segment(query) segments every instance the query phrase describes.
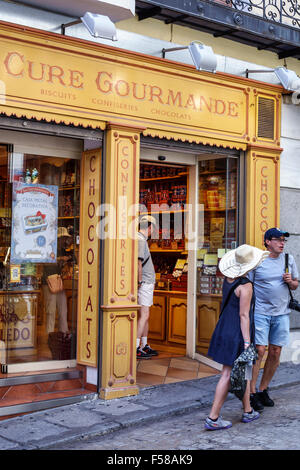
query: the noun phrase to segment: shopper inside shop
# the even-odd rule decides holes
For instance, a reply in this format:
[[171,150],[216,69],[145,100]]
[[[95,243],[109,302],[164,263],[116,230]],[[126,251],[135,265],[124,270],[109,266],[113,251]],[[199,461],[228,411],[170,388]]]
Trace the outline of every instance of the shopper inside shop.
[[138,301],[140,306],[137,328],[137,359],[148,359],[159,354],[157,351],[152,349],[148,343],[149,318],[150,308],[153,303],[153,295],[155,283],[155,273],[153,264],[147,241],[147,240],[151,233],[152,225],[156,225],[155,218],[149,215],[143,215],[140,220],[140,229],[138,235]]
[[53,265],[46,265],[44,268],[42,280],[46,315],[46,329],[47,333],[52,333],[55,329],[56,308],[58,313],[59,326],[58,327],[59,331],[66,333],[69,331],[67,320],[67,297],[64,289],[56,293],[51,292],[50,288],[47,281],[48,276],[56,274],[62,276],[63,272],[68,266],[69,263],[73,263],[74,259],[74,251],[67,250],[69,247],[69,240],[71,236],[65,227],[58,227],[58,238],[57,263]]

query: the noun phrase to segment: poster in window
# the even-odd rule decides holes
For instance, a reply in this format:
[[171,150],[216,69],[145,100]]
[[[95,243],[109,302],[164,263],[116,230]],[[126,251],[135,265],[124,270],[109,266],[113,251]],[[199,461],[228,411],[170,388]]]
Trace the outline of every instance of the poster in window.
[[13,184],[12,213],[11,258],[10,262],[14,264],[30,262],[31,263],[55,263],[57,254],[57,228],[58,206],[58,187],[53,185],[27,184],[18,182]]

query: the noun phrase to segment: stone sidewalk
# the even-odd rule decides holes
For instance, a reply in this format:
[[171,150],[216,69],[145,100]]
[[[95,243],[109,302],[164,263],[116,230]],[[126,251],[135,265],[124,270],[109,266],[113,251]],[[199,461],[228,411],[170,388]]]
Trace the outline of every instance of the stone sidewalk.
[[[62,444],[71,440],[86,437],[100,436],[135,425],[156,420],[160,420],[173,415],[184,414],[211,404],[219,376],[212,376],[188,381],[148,387],[141,389],[139,395],[106,401],[94,398],[75,404],[38,412],[0,421],[0,450],[24,450],[45,449],[58,443]],[[280,365],[270,386],[270,390],[288,385],[295,385],[300,384],[300,365],[288,362]],[[236,399],[233,395],[229,394],[228,399]]]

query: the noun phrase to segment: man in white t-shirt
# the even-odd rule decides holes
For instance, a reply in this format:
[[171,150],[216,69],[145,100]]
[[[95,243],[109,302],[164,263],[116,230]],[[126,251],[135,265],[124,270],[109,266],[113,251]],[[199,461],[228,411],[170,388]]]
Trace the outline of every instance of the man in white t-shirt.
[[[286,273],[284,248],[289,234],[276,228],[272,228],[267,230],[264,236],[264,240],[265,246],[270,253],[269,257],[264,260],[257,268],[248,274],[249,279],[254,283],[255,301],[255,309],[254,313],[255,325],[255,337],[256,347],[258,351],[258,359],[253,368],[253,374],[251,384],[251,392],[250,399],[252,407],[257,411],[263,410],[264,406],[274,406],[274,402],[270,397],[268,393],[268,387],[278,366],[282,347],[288,345],[289,341],[289,316],[290,310],[289,305],[290,297],[288,285],[292,291],[298,288],[298,270],[293,256],[289,254],[288,269]],[[268,346],[268,353],[258,391],[256,391],[256,384],[261,363],[267,346]]]
[[153,295],[155,283],[155,272],[154,267],[149,249],[147,240],[151,233],[152,227],[156,225],[156,221],[154,217],[149,215],[145,215],[140,218],[139,224],[138,241],[138,302],[140,306],[137,325],[137,359],[148,359],[159,354],[157,351],[152,349],[148,343],[148,333],[150,309],[153,303]]

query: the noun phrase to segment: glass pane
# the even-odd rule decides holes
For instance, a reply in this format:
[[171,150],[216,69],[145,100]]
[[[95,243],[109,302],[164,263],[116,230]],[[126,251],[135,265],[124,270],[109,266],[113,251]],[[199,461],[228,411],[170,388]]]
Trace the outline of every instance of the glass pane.
[[222,293],[223,276],[218,269],[218,262],[225,252],[236,247],[238,236],[238,159],[233,157],[199,161],[199,193],[200,215],[199,220],[203,221],[203,228],[199,233],[199,243],[197,253],[197,306],[196,351],[202,354],[207,354],[210,339],[219,316]]
[[7,336],[7,321],[10,315],[9,305],[7,301],[7,296],[1,294],[7,290],[9,267],[10,241],[11,219],[11,189],[8,180],[8,147],[0,144],[0,363],[5,363],[6,357],[6,342],[5,340]]
[[[6,269],[0,293],[0,303],[5,304],[6,317],[2,317],[2,340],[5,344],[5,364],[54,360],[75,359],[78,267],[79,236],[80,162],[72,159],[42,156],[29,154],[13,153],[10,159],[12,164],[6,167],[8,176],[6,184],[8,195],[5,201],[0,201],[8,213],[9,228],[6,233],[6,239],[1,242],[2,257],[10,249],[6,264]],[[52,293],[48,285],[48,276],[59,274],[63,280],[60,292]]]
[[227,160],[227,179],[228,183],[227,187],[226,204],[227,209],[226,214],[225,241],[224,248],[228,249],[232,249],[236,248],[237,244],[238,236],[238,209],[237,211],[238,203],[238,159],[229,157]]

